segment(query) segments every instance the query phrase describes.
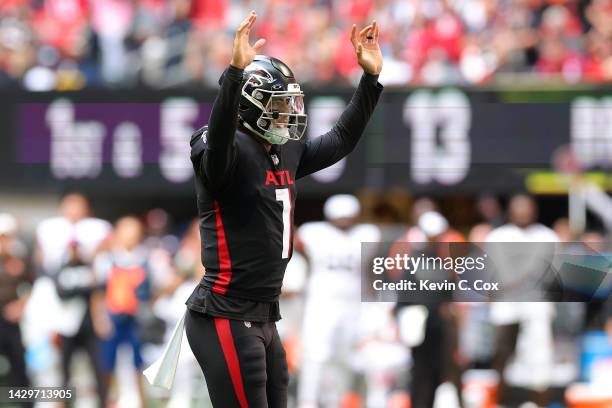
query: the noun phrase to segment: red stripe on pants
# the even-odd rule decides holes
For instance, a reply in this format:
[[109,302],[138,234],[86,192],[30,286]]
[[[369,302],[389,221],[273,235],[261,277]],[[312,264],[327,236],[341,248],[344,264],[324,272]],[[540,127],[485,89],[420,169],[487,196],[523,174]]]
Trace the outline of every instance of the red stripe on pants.
[[242,408],[248,408],[248,405],[245,392],[238,358],[230,327],[230,322],[228,319],[220,318],[214,318],[214,321],[217,333],[225,359],[227,364],[234,389],[241,407]]

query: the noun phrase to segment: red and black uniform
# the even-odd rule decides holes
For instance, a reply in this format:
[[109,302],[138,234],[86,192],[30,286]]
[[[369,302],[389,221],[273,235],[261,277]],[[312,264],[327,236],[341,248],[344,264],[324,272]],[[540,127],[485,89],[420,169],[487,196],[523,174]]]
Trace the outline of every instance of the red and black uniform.
[[[351,101],[335,126],[326,134],[309,140],[276,145],[268,152],[258,138],[237,129],[243,70],[230,66],[226,72],[212,110],[209,125],[196,132],[191,139],[191,158],[194,168],[202,247],[202,260],[207,272],[186,303],[190,310],[186,322],[187,335],[191,346],[206,376],[213,405],[221,407],[286,406],[286,363],[274,322],[280,319],[278,301],[285,269],[292,253],[293,210],[297,193],[296,180],[336,163],[354,149],[374,109],[382,90],[376,76],[364,74]],[[229,396],[226,389],[217,389],[214,385],[225,373],[236,392]],[[261,400],[262,388],[274,393]],[[268,377],[260,375],[261,367],[266,367]]]

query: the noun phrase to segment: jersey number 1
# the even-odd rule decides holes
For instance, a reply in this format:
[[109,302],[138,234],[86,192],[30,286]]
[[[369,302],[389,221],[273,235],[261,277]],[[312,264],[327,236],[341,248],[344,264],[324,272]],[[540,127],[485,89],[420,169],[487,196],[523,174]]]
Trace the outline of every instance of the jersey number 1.
[[276,189],[276,200],[282,202],[283,210],[282,208],[283,231],[283,240],[282,255],[282,259],[289,258],[289,253],[291,234],[291,204],[290,193],[288,187],[283,189]]

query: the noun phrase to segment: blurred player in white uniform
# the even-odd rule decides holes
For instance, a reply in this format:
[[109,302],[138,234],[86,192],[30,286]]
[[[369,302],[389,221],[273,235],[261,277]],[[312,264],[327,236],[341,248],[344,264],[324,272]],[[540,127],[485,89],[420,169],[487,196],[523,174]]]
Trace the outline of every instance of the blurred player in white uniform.
[[[338,395],[330,397],[325,385],[329,385],[328,378],[325,374],[330,367],[341,368],[349,377],[350,363],[358,340],[361,291],[360,269],[361,263],[361,242],[378,242],[380,238],[380,230],[375,225],[355,224],[360,211],[359,201],[352,195],[337,195],[328,199],[324,207],[324,214],[327,221],[306,223],[297,232],[296,249],[304,253],[310,264],[310,271],[306,292],[303,330],[302,335],[303,356],[298,393],[299,406],[303,408],[329,404],[337,405],[338,401],[329,401],[339,397]],[[332,388],[334,392],[339,388],[336,383]]]
[[[204,273],[204,268],[200,259],[201,244],[200,239],[199,220],[195,219],[191,224],[181,242],[180,247],[174,258],[175,271],[173,285],[166,288],[163,293],[155,302],[153,309],[156,315],[163,319],[166,323],[165,343],[170,341],[175,326],[185,311],[184,301],[193,290],[194,286],[200,281]],[[201,386],[205,379],[187,341],[187,337],[183,334],[177,369],[173,385],[170,391],[170,396],[166,408],[178,408],[191,406],[194,400],[207,396],[207,388]],[[163,346],[156,346],[155,357],[159,356],[163,351]]]
[[34,382],[38,386],[67,385],[79,377],[72,375],[72,357],[78,349],[84,349],[89,357],[96,380],[97,393],[100,401],[105,401],[107,388],[103,373],[102,363],[97,339],[109,330],[106,319],[90,307],[91,296],[96,285],[92,262],[96,253],[111,233],[111,224],[104,220],[92,216],[87,198],[79,193],[70,193],[62,198],[60,208],[60,216],[44,220],[36,228],[36,261],[43,276],[35,282],[25,318],[29,341],[28,348],[35,349],[51,338],[52,333],[58,333],[61,339],[60,344],[62,380],[60,385],[53,381],[49,372],[42,372]]
[[[521,370],[515,370],[523,385],[534,391],[533,400],[540,406],[546,406],[549,400],[547,391],[551,381],[554,358],[552,327],[555,312],[554,303],[541,301],[517,302],[504,301],[491,303],[491,321],[497,328],[496,344],[497,348],[493,364],[500,377],[498,396],[498,402],[503,404],[508,396],[507,366],[513,354],[516,354],[515,365]],[[555,250],[555,244],[560,241],[554,231],[537,222],[538,214],[537,204],[532,197],[524,195],[516,195],[509,201],[508,212],[509,222],[493,230],[486,238],[487,243],[514,243],[515,246],[487,245],[487,254],[495,261],[499,276],[505,282],[523,282],[529,285],[538,277],[541,268],[540,259],[551,261]],[[520,258],[513,254],[519,244]]]

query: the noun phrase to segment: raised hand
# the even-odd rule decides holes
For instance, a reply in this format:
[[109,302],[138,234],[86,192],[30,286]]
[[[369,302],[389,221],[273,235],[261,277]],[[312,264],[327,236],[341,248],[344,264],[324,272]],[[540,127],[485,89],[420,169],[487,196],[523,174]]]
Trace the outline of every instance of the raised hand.
[[374,20],[371,24],[362,29],[357,36],[357,29],[355,24],[353,24],[351,34],[351,41],[354,47],[358,62],[365,72],[375,75],[380,74],[382,68],[383,62],[382,54],[378,43],[379,31],[378,23]]
[[233,43],[233,47],[231,65],[241,69],[243,69],[252,62],[255,56],[265,43],[265,39],[258,39],[252,47],[249,43],[249,33],[256,20],[256,15],[255,11],[251,11],[250,15],[242,21],[238,29]]

